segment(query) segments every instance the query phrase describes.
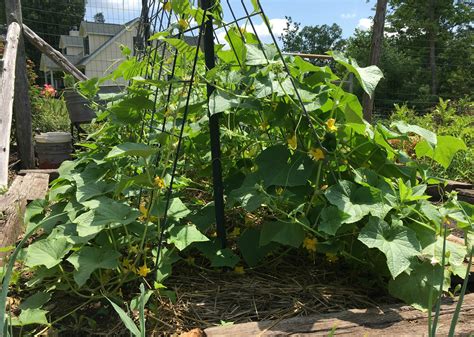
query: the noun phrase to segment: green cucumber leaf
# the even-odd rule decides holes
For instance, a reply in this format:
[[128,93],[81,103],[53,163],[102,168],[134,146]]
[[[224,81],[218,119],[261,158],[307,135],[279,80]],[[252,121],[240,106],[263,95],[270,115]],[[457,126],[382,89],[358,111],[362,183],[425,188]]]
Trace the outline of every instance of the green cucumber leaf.
[[370,248],[376,248],[382,252],[387,258],[387,265],[393,278],[395,278],[408,269],[412,260],[420,254],[421,246],[416,236],[415,232],[408,228],[401,226],[390,226],[387,222],[375,217],[370,217],[368,224],[362,229],[357,239]]
[[78,251],[73,253],[67,260],[74,266],[75,270],[73,274],[74,279],[80,287],[84,285],[90,277],[93,272],[98,269],[112,269],[117,267],[118,263],[118,258],[120,257],[120,253],[105,248],[101,248],[85,246]]
[[300,246],[303,241],[305,236],[305,232],[302,226],[295,222],[273,221],[268,221],[263,224],[260,236],[260,246],[265,246],[272,242],[277,242],[281,244],[291,246],[296,248]]
[[28,267],[32,267],[44,265],[49,269],[59,264],[72,247],[72,244],[69,243],[66,238],[62,237],[63,238],[49,238],[37,241],[33,243],[28,247],[26,255],[25,263]]

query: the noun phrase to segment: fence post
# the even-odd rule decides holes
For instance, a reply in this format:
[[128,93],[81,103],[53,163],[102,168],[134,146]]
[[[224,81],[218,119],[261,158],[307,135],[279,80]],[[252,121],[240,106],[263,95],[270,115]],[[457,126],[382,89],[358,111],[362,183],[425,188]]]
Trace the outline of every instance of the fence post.
[[[209,117],[211,151],[213,178],[214,200],[217,234],[217,235],[221,242],[222,249],[226,247],[226,236],[224,210],[223,184],[221,158],[220,143],[219,116],[217,113]],[[206,69],[209,70],[215,67],[214,37],[212,16],[209,15],[205,23],[204,32],[204,49]],[[208,12],[213,6],[214,0],[201,0],[201,6],[204,11]],[[207,91],[208,99],[210,98],[215,89],[213,85],[207,84]]]
[[[378,65],[380,60],[384,30],[385,17],[386,13],[387,4],[388,0],[377,0],[376,13],[374,19],[372,37],[369,65]],[[370,123],[372,122],[372,118],[375,92],[371,97],[364,92],[362,106],[363,104],[363,114],[365,119]]]
[[10,147],[10,137],[12,120],[14,95],[14,87],[16,63],[18,43],[21,33],[21,27],[16,23],[11,23],[8,27],[6,46],[3,57],[3,70],[0,76],[0,154],[0,188],[8,187],[8,174]]
[[[23,36],[21,34],[19,42],[17,55],[15,85],[14,110],[15,115],[17,148],[22,168],[34,168],[34,153],[32,135],[31,106],[29,96],[29,85],[26,64],[26,59]],[[5,0],[5,7],[7,20],[7,24],[16,21],[22,27],[22,19],[21,4],[20,0]]]

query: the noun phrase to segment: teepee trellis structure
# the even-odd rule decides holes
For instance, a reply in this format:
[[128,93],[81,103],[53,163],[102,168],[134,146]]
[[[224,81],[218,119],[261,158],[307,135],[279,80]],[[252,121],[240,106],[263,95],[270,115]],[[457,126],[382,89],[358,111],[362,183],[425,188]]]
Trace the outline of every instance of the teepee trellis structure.
[[[146,79],[161,81],[167,81],[166,94],[162,96],[165,102],[158,102],[158,87],[155,91],[153,107],[145,112],[152,116],[149,120],[143,118],[141,125],[141,142],[150,143],[149,135],[155,132],[171,133],[177,143],[176,150],[170,168],[171,180],[166,189],[164,214],[158,239],[158,258],[168,223],[168,212],[173,195],[173,190],[180,154],[182,150],[184,132],[193,96],[198,90],[204,91],[208,101],[213,96],[215,89],[213,83],[208,81],[204,89],[195,87],[195,80],[198,75],[199,58],[203,55],[205,69],[199,69],[200,72],[208,72],[215,67],[218,59],[215,53],[216,45],[225,46],[235,57],[235,67],[245,68],[244,61],[239,54],[236,36],[232,37],[231,31],[238,33],[238,39],[245,40],[244,29],[251,31],[256,39],[256,44],[268,64],[271,64],[264,45],[259,35],[257,24],[268,30],[270,38],[276,49],[277,57],[280,61],[296,97],[295,105],[306,117],[308,125],[316,133],[315,123],[309,116],[299,92],[272,29],[271,25],[259,0],[242,0],[238,1],[222,0],[189,0],[189,5],[200,11],[199,20],[192,20],[188,26],[175,29],[180,22],[180,16],[173,11],[172,1],[143,0],[137,42],[135,46],[139,59],[147,65],[140,74]],[[222,248],[226,248],[226,236],[223,177],[222,172],[219,115],[211,113],[208,103],[208,117],[212,175],[213,196],[217,237]],[[26,26],[21,24],[21,6],[19,0],[8,0],[7,12],[13,10],[12,21],[18,21],[19,27],[23,29],[25,37],[66,71],[80,80],[88,79],[61,55]],[[166,110],[172,106],[170,99],[175,91],[180,91],[183,98],[181,122],[177,133],[167,129],[167,118],[158,116],[157,112],[158,108]],[[2,172],[2,183],[6,184],[6,177],[8,159],[5,151],[1,154],[0,167],[5,168]],[[190,52],[190,61],[184,69],[178,62],[183,52],[180,47]],[[161,39],[154,36],[165,31],[169,33],[168,38],[173,38],[174,44],[170,44],[168,39]],[[3,108],[2,114],[13,114],[7,103]],[[166,56],[171,56],[172,62],[165,67],[163,61]],[[224,13],[230,17],[229,22],[220,16]],[[176,77],[178,70],[181,74],[186,71],[186,76]],[[17,45],[21,48],[21,34]],[[28,139],[31,147],[31,135],[23,139]],[[142,196],[151,199],[156,196],[152,195]],[[17,100],[23,93],[18,90]],[[161,158],[158,153],[155,163]],[[4,129],[8,124],[1,124]],[[25,129],[23,125],[16,126]],[[13,85],[1,87],[15,87]],[[1,95],[8,95],[7,91]],[[31,134],[31,120],[29,130]]]
[[[140,41],[144,41],[144,47],[140,52],[140,58],[147,61],[153,67],[147,67],[142,75],[146,78],[157,80],[167,80],[169,83],[164,110],[169,109],[171,93],[180,86],[184,90],[186,103],[183,110],[182,121],[177,137],[177,145],[170,173],[171,180],[166,193],[166,202],[162,224],[158,239],[157,267],[159,264],[160,251],[164,241],[164,234],[168,226],[168,212],[172,198],[174,179],[177,173],[177,165],[183,141],[183,131],[187,122],[190,101],[194,90],[198,90],[193,85],[196,74],[200,52],[204,54],[206,72],[212,70],[216,65],[217,58],[215,54],[216,45],[228,44],[228,49],[235,55],[236,67],[244,67],[235,45],[238,41],[233,40],[228,33],[232,29],[238,32],[241,39],[245,40],[242,30],[244,26],[251,31],[257,38],[257,44],[269,65],[270,63],[257,29],[256,21],[259,17],[263,25],[269,32],[271,39],[277,50],[278,57],[281,61],[287,76],[290,81],[297,98],[296,104],[306,118],[308,123],[316,134],[316,129],[314,123],[310,118],[292,77],[284,56],[272,31],[271,25],[259,0],[249,1],[242,0],[237,2],[212,0],[190,1],[190,5],[200,9],[202,13],[202,22],[192,22],[189,27],[181,29],[177,32],[171,28],[180,20],[179,15],[175,14],[170,1],[143,0],[141,24],[139,31],[141,35]],[[210,148],[211,156],[213,195],[217,238],[222,248],[226,248],[226,234],[224,196],[224,186],[222,173],[219,114],[211,114],[208,106]],[[153,35],[164,31],[173,32],[171,38],[187,42],[192,41],[196,47],[188,74],[188,80],[176,81],[175,77],[176,73],[179,54],[178,47],[169,44],[166,40],[154,40]],[[147,126],[143,121],[142,128],[143,142],[147,142],[145,134],[157,129],[166,132],[166,117],[161,120],[157,117],[158,105],[155,96],[155,105],[151,112],[151,122]],[[161,60],[167,53],[172,56],[171,66],[166,70]],[[215,90],[213,84],[208,82],[206,86],[206,93],[209,101]],[[216,19],[218,11],[229,14],[231,19],[228,23],[220,18]],[[228,38],[224,42],[218,31],[223,31]],[[153,195],[146,197],[153,199]]]

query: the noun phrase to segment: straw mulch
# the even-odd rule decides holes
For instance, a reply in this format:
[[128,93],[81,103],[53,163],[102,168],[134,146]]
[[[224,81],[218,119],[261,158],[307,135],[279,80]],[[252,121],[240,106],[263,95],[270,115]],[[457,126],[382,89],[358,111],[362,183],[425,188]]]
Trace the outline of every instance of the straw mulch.
[[243,276],[232,271],[212,272],[186,266],[175,271],[173,277],[167,281],[168,287],[176,292],[177,300],[174,304],[164,297],[159,310],[149,318],[156,323],[154,330],[166,334],[175,334],[198,327],[203,328],[229,323],[242,323],[251,321],[276,320],[319,313],[332,312],[353,308],[366,308],[393,301],[377,289],[371,289],[366,286],[353,285],[354,280],[337,265],[309,265],[307,261],[283,261],[275,266],[260,268],[256,270],[247,270]]

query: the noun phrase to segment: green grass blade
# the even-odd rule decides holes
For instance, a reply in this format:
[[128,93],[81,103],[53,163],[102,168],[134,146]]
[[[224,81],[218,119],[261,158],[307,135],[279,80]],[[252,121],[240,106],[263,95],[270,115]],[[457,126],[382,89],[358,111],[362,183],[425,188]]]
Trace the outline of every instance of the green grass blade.
[[141,283],[140,286],[140,306],[139,311],[140,327],[141,337],[146,337],[146,333],[145,314],[144,312],[145,308],[145,291],[143,283]]
[[133,321],[127,314],[124,310],[114,303],[114,302],[107,298],[107,299],[112,305],[114,309],[117,313],[127,329],[134,335],[137,337],[141,337],[141,334],[139,330]]
[[438,301],[436,307],[435,315],[434,316],[433,323],[431,331],[431,336],[436,336],[436,330],[439,318],[440,312],[441,301],[443,293],[444,274],[445,262],[446,249],[447,233],[447,226],[445,223],[444,226],[443,242],[442,255],[442,259],[441,263],[442,269],[440,277],[440,284]]
[[473,255],[474,247],[471,247],[471,251],[468,265],[463,283],[456,308],[451,322],[450,329],[448,335],[450,337],[454,336],[456,325],[458,320],[462,305],[464,297],[466,291],[471,268]]

